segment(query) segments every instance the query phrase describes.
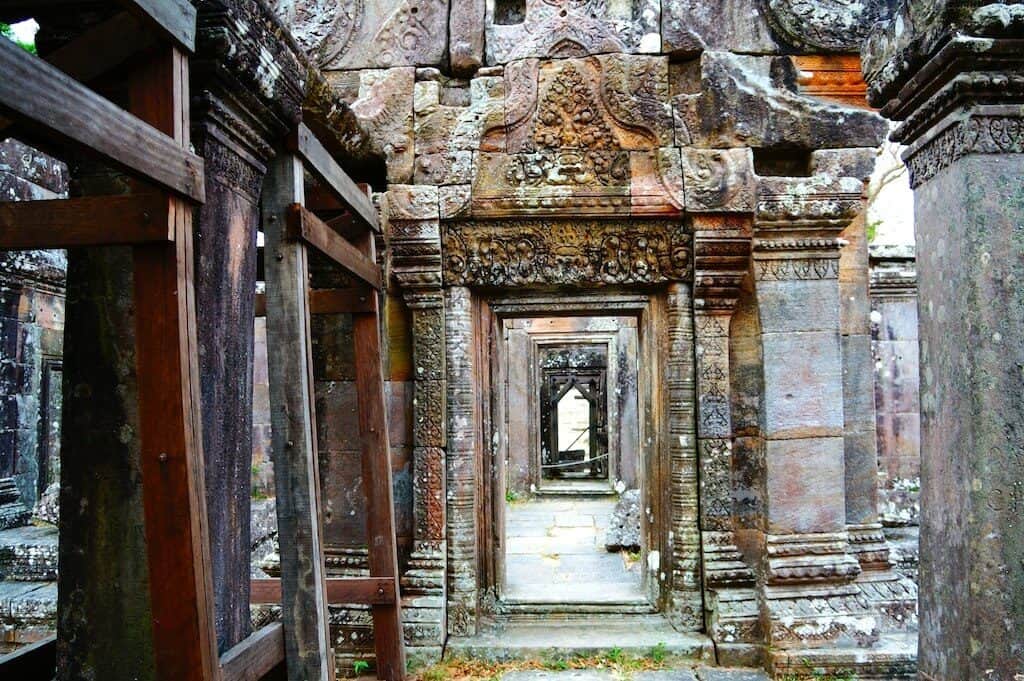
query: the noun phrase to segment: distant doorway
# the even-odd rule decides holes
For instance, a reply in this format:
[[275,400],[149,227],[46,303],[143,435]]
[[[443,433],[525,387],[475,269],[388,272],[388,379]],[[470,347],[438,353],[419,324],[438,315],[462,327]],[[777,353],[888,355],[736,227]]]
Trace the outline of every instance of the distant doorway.
[[[493,424],[501,458],[501,489],[505,499],[500,517],[499,592],[504,605],[514,607],[574,605],[652,609],[653,600],[645,591],[644,530],[637,503],[625,521],[614,512],[623,494],[639,500],[642,464],[640,415],[638,320],[633,316],[536,317],[503,319],[494,354],[497,385],[502,386]],[[622,536],[621,523],[628,524],[632,543],[625,545],[609,538]]]

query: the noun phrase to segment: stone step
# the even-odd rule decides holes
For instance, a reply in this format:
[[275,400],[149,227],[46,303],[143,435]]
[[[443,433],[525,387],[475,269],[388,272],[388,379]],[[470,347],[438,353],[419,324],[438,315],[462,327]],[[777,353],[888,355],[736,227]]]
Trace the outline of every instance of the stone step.
[[25,526],[0,531],[0,579],[23,581],[51,581],[57,578],[58,548],[58,529],[52,526]]
[[714,660],[714,648],[709,638],[701,633],[677,633],[661,615],[619,615],[597,616],[575,621],[513,622],[497,625],[472,637],[454,637],[449,639],[445,654],[494,661],[504,661],[522,659],[555,659],[606,654],[616,649],[637,657],[649,656],[656,648],[672,660],[682,659],[707,662]]
[[816,648],[775,650],[771,654],[771,664],[776,676],[793,676],[798,678],[845,677],[852,674],[858,681],[912,680],[917,678],[917,633],[894,633],[885,635],[869,649],[859,648]]

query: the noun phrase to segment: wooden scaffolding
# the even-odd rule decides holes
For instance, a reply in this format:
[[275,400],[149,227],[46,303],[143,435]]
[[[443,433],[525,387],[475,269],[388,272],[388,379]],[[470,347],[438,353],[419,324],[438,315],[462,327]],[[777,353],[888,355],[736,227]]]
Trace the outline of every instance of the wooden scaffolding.
[[[0,38],[0,138],[23,130],[57,148],[86,153],[125,172],[133,181],[131,194],[0,204],[0,249],[46,249],[129,245],[132,250],[136,320],[136,359],[144,515],[150,582],[150,588],[156,678],[168,681],[256,680],[281,674],[284,664],[288,680],[334,679],[327,603],[372,605],[378,679],[404,679],[405,667],[400,617],[388,433],[381,358],[379,292],[385,287],[373,244],[379,228],[374,205],[303,124],[295,129],[268,171],[261,200],[265,237],[267,291],[263,305],[267,319],[274,458],[282,578],[253,581],[253,602],[281,602],[283,616],[218,657],[214,625],[210,549],[206,518],[193,281],[193,209],[205,201],[203,160],[189,150],[189,56],[195,49],[196,9],[186,0],[117,0],[128,15],[116,15],[42,60]],[[310,335],[310,313],[352,312],[364,488],[366,492],[370,578],[326,579],[324,567]],[[53,637],[0,659],[0,679],[53,679],[57,653]],[[147,47],[128,78],[129,106],[123,110],[79,82],[108,72],[143,42]],[[355,284],[347,289],[310,290],[307,247],[318,249],[351,275]],[[324,222],[305,205],[304,176],[309,172],[347,211]],[[124,16],[139,18],[154,34],[147,37],[127,36],[105,50]],[[0,0],[0,7],[27,4],[22,0]]]

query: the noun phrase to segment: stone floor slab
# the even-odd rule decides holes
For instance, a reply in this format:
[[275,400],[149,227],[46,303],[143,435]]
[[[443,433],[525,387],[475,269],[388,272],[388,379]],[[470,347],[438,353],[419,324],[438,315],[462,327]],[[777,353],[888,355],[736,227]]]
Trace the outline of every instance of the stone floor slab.
[[770,677],[763,671],[759,670],[702,667],[696,670],[697,679],[700,681],[769,681]]

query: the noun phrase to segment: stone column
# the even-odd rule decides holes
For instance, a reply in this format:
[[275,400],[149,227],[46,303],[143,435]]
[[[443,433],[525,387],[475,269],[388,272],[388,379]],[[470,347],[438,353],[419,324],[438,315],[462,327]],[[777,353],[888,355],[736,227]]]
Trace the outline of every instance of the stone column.
[[698,527],[698,469],[694,422],[694,334],[691,314],[693,303],[689,286],[684,283],[671,283],[668,288],[667,305],[668,350],[665,367],[667,392],[669,471],[668,483],[672,492],[670,499],[671,520],[672,582],[668,618],[675,628],[685,631],[700,630],[702,623],[702,599],[700,579],[700,537]]
[[430,186],[398,186],[392,185],[382,202],[391,247],[391,270],[412,313],[414,399],[413,404],[413,505],[414,525],[413,549],[406,572],[402,575],[403,615],[406,641],[409,645],[430,648],[439,658],[446,636],[445,607],[446,540],[445,535],[445,495],[447,419],[446,406],[445,316],[441,271],[441,248],[437,188]]
[[733,480],[733,457],[730,370],[730,324],[740,292],[740,284],[748,269],[751,240],[751,218],[734,220],[721,216],[697,215],[693,217],[695,262],[694,307],[696,338],[697,397],[698,403],[697,435],[700,466],[700,525],[708,632],[715,642],[718,662],[722,664],[759,664],[760,626],[753,571],[743,560],[736,543]]
[[887,30],[878,32],[863,57],[871,101],[889,118],[905,120],[893,137],[909,147],[904,155],[914,190],[919,289],[921,393],[921,539],[919,669],[922,680],[947,681],[963,679],[1015,679],[1024,674],[1024,416],[1020,398],[1024,388],[1024,258],[1024,112],[1020,104],[1024,97],[1024,4],[981,4],[962,0],[908,1]]
[[477,399],[475,392],[474,341],[471,291],[465,287],[446,288],[445,337],[448,376],[447,395],[448,433],[447,464],[448,633],[454,636],[471,636],[477,631],[478,582],[477,547],[477,496],[478,476],[476,467]]
[[[192,67],[192,137],[196,152],[204,158],[206,202],[197,209],[195,221],[195,286],[202,408],[205,415],[203,431],[206,488],[218,646],[221,652],[245,638],[251,630],[249,611],[250,512],[252,445],[252,382],[254,339],[254,302],[256,279],[256,234],[259,221],[259,195],[266,167],[277,143],[300,116],[303,72],[290,44],[273,33],[269,11],[255,4],[246,4],[241,12],[227,11],[222,2],[204,3],[197,20],[197,54]],[[279,74],[272,84],[264,84],[257,55],[273,55]]]
[[[862,183],[857,179],[817,176],[809,178],[762,178],[755,217],[753,265],[763,367],[763,390],[760,409],[760,428],[763,441],[763,533],[762,576],[767,623],[767,642],[772,648],[853,647],[878,635],[874,619],[852,583],[861,568],[850,552],[846,530],[843,391],[839,309],[839,233],[862,208]],[[816,607],[818,601],[829,603],[827,608]]]

